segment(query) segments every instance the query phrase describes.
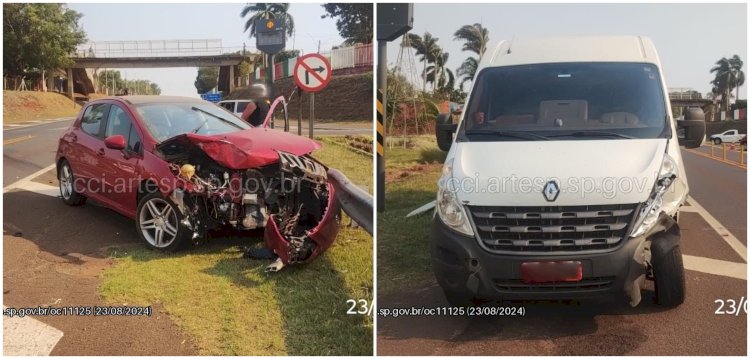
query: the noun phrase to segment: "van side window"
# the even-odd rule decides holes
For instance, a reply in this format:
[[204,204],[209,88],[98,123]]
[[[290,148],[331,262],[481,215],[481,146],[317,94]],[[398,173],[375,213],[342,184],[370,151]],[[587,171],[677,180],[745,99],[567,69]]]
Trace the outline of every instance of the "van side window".
[[80,124],[82,131],[95,137],[100,137],[101,129],[101,125],[105,117],[108,113],[110,106],[109,104],[95,104],[88,107],[85,111]]
[[237,108],[235,112],[239,113],[243,113],[248,105],[249,101],[239,101],[241,102],[237,102]]

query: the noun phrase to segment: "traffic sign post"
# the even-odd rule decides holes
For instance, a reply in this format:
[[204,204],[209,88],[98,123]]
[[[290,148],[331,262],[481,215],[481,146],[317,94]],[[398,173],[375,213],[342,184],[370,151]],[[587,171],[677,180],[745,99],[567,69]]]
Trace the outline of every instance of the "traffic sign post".
[[256,48],[267,55],[267,60],[266,81],[268,89],[268,97],[273,99],[273,90],[274,70],[273,55],[285,48],[286,32],[284,19],[262,19],[260,18],[255,20],[256,38]]
[[314,99],[315,93],[325,88],[331,80],[332,76],[332,71],[330,63],[326,57],[316,53],[311,53],[298,58],[294,68],[294,80],[299,89],[304,91],[310,93],[310,98],[309,138],[313,138],[314,104]]
[[376,98],[377,118],[376,128],[377,132],[376,145],[377,160],[376,164],[377,168],[377,209],[380,213],[384,210],[385,196],[385,163],[384,159],[386,110],[387,66],[387,43],[396,39],[411,30],[413,26],[413,4],[379,3],[377,7],[377,29],[378,51],[377,74],[377,94]]

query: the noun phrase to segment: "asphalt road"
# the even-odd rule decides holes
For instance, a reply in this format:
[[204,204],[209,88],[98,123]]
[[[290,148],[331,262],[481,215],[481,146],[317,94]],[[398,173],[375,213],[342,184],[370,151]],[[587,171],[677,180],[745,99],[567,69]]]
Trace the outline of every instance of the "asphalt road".
[[[526,308],[526,316],[504,317],[418,316],[378,317],[377,354],[382,355],[690,355],[747,355],[747,312],[740,312],[737,316],[716,314],[722,300],[747,298],[746,263],[747,249],[747,169],[695,154],[706,149],[682,150],[691,192],[689,201],[680,216],[681,244],[686,270],[687,299],[684,304],[674,309],[666,309],[653,303],[653,283],[642,291],[643,300],[635,309],[623,302],[511,303]],[[378,308],[433,308],[449,306],[435,281],[419,284],[407,283],[398,291],[378,294]]]

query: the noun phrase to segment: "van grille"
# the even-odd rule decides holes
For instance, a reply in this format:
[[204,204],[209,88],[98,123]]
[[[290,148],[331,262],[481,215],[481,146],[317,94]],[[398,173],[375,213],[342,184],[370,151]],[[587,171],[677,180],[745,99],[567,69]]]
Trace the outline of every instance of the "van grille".
[[628,232],[630,224],[637,210],[638,204],[617,205],[569,206],[510,207],[468,206],[468,210],[476,227],[479,238],[489,250],[501,252],[545,252],[601,250],[612,248],[618,245]]

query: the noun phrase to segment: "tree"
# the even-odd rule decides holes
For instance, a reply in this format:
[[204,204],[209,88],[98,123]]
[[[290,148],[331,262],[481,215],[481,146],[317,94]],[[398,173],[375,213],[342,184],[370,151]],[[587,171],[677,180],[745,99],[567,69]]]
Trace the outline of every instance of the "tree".
[[441,52],[435,59],[434,63],[426,68],[425,78],[426,82],[432,83],[433,87],[433,92],[439,92],[443,94],[450,94],[454,87],[455,78],[453,72],[446,66],[448,61],[449,53],[445,52]]
[[203,94],[208,92],[215,88],[218,84],[219,68],[217,67],[200,67],[198,70],[198,74],[194,83],[198,93]]
[[720,96],[725,110],[729,110],[729,102],[732,90],[737,87],[739,95],[739,87],[745,82],[744,73],[742,70],[743,62],[739,56],[735,54],[732,58],[723,57],[715,63],[715,65],[709,72],[714,73],[715,77],[710,83],[713,85],[712,92]]
[[249,14],[253,14],[247,19],[244,28],[245,33],[249,30],[249,36],[250,38],[254,37],[256,33],[255,22],[258,19],[283,19],[285,24],[287,36],[293,35],[295,30],[293,17],[288,12],[290,5],[289,3],[248,3],[243,9],[239,15],[243,18]]
[[78,46],[86,41],[85,33],[78,23],[82,15],[75,11],[68,9],[64,4],[44,3],[4,3],[3,8],[3,49],[4,75],[19,77],[32,73],[44,75],[44,71],[67,67],[73,62],[68,57]]
[[427,65],[435,62],[437,58],[443,51],[437,43],[438,38],[433,37],[429,32],[425,32],[423,38],[415,34],[407,34],[407,40],[409,45],[414,48],[417,55],[421,56],[420,60],[423,64],[423,69],[422,73],[423,79],[423,87],[422,91],[426,92],[426,82]]
[[298,57],[300,52],[299,50],[284,50],[277,52],[274,56],[274,61],[275,63],[279,63],[292,58]]
[[368,44],[372,42],[373,26],[373,21],[372,4],[366,3],[329,3],[321,5],[327,13],[320,18],[329,18],[336,19],[336,25],[340,34],[345,40],[344,45],[350,45],[357,43],[363,43]]
[[151,83],[150,85],[152,94],[156,95],[160,95],[161,94],[161,90],[158,84],[154,83]]
[[454,33],[454,40],[464,40],[462,51],[468,51],[473,52],[479,56],[475,57],[469,56],[457,70],[457,75],[461,77],[460,88],[463,89],[465,82],[473,81],[478,65],[486,51],[486,48],[489,41],[489,31],[480,24],[476,23],[472,25],[464,25]]

